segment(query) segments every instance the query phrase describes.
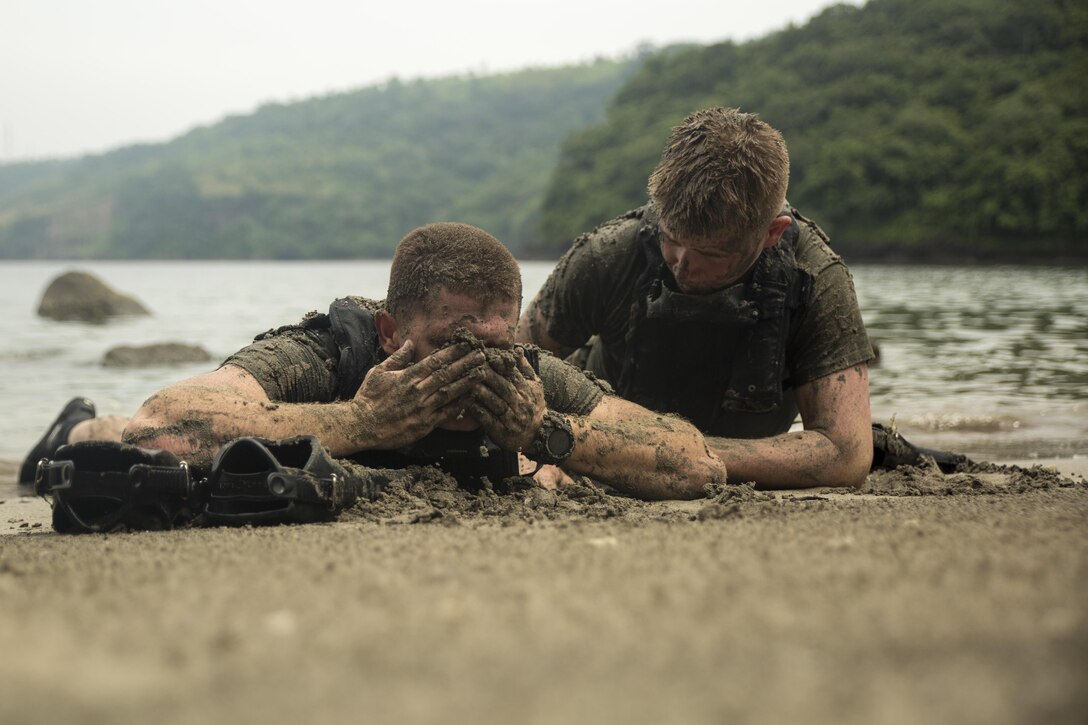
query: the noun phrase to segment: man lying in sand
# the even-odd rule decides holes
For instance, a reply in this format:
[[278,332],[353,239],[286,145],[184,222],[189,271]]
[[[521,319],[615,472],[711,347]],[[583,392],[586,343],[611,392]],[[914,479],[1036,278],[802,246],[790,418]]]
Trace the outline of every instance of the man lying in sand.
[[[650,203],[602,225],[576,240],[535,299],[527,305],[516,338],[570,359],[612,384],[620,396],[657,411],[681,414],[710,436],[710,446],[727,463],[732,480],[754,481],[764,487],[853,486],[863,484],[873,458],[867,364],[873,357],[848,269],[827,244],[827,235],[785,201],[790,162],[781,134],[755,117],[732,109],[714,108],[690,114],[671,134],[658,165],[649,178]],[[805,430],[787,433],[799,411]]]
[[397,450],[425,439],[432,431],[480,429],[504,451],[520,451],[539,464],[554,464],[571,473],[586,475],[628,494],[646,498],[693,498],[703,495],[706,484],[725,481],[726,468],[694,426],[678,418],[662,416],[616,396],[576,368],[546,353],[540,355],[538,375],[514,338],[521,298],[521,279],[516,260],[498,240],[476,227],[442,222],[414,230],[399,243],[392,263],[387,298],[382,304],[351,296],[333,303],[328,314],[311,313],[299,323],[268,332],[227,359],[217,370],[168,386],[149,398],[129,421],[94,419],[90,401],[74,400],[27,459],[30,472],[38,459],[51,456],[63,442],[118,438],[143,448],[169,450],[198,468],[208,468],[217,450],[234,439],[251,435],[273,440],[312,434],[337,458],[365,457],[372,452]]

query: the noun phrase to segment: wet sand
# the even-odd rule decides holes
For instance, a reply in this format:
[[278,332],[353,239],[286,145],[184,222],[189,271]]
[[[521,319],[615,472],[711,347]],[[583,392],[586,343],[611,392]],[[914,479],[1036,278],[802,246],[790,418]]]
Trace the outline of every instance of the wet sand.
[[[603,496],[590,486],[556,494],[535,489],[473,502],[454,491],[403,489],[332,524],[61,537],[50,531],[47,505],[37,499],[4,494],[0,511],[0,722],[210,723],[328,721],[526,723],[576,722],[1035,723],[1083,722],[1088,708],[1088,484],[1088,458],[1055,460],[1065,477],[1003,472],[939,479],[925,472],[876,477],[860,495],[819,489],[770,495],[731,485],[705,501],[651,504]],[[16,465],[0,462],[0,480],[12,480]]]

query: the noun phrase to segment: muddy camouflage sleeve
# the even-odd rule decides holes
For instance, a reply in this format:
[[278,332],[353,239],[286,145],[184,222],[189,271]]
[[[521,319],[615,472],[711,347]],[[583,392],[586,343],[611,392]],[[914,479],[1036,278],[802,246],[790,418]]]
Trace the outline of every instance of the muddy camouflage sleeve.
[[861,316],[851,275],[839,257],[835,256],[814,276],[808,304],[804,310],[789,342],[787,360],[791,386],[798,386],[830,374],[871,360],[874,356]]
[[609,340],[626,326],[630,292],[633,287],[634,273],[632,266],[640,259],[633,249],[634,237],[639,221],[629,219],[617,219],[603,224],[591,232],[578,237],[559,261],[536,298],[541,312],[547,321],[547,333],[553,339],[567,347],[580,347],[594,334],[602,334]]
[[607,384],[590,377],[578,368],[541,350],[540,361],[540,376],[543,384],[546,402],[549,408],[560,413],[581,416],[588,415],[596,406],[604,395],[612,391]]
[[251,344],[227,358],[223,363],[241,367],[251,374],[263,387],[270,400],[291,403],[318,403],[334,401],[336,388],[335,367],[338,356],[338,349],[329,330],[314,330],[291,326],[261,335]]

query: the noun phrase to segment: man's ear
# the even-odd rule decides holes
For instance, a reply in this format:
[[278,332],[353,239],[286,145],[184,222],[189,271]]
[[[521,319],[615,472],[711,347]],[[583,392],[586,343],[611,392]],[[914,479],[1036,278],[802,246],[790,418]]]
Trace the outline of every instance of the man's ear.
[[777,244],[784,233],[792,223],[792,218],[788,215],[782,215],[775,218],[772,222],[762,243],[762,248],[772,248]]
[[397,340],[398,324],[396,319],[388,312],[384,310],[380,310],[375,315],[375,320],[378,332],[380,345],[387,355],[395,352],[400,346],[402,342]]

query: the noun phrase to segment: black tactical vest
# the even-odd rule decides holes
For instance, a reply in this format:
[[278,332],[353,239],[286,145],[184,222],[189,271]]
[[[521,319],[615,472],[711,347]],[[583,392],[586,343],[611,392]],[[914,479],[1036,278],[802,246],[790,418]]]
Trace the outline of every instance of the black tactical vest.
[[642,222],[636,233],[636,247],[645,257],[645,267],[636,284],[636,293],[629,314],[623,364],[616,383],[617,392],[625,398],[657,411],[681,414],[706,433],[731,437],[763,437],[786,431],[798,412],[791,396],[783,391],[786,342],[792,322],[807,290],[808,277],[797,267],[794,249],[801,230],[791,212],[792,223],[775,247],[762,251],[748,280],[710,295],[690,295],[675,291],[673,277],[661,257],[659,231],[651,208],[645,207],[633,213]]
[[349,297],[335,300],[330,306],[328,316],[332,334],[340,352],[337,368],[337,397],[343,400],[352,399],[361,385],[366,373],[384,357],[380,352],[374,311],[358,298]]

